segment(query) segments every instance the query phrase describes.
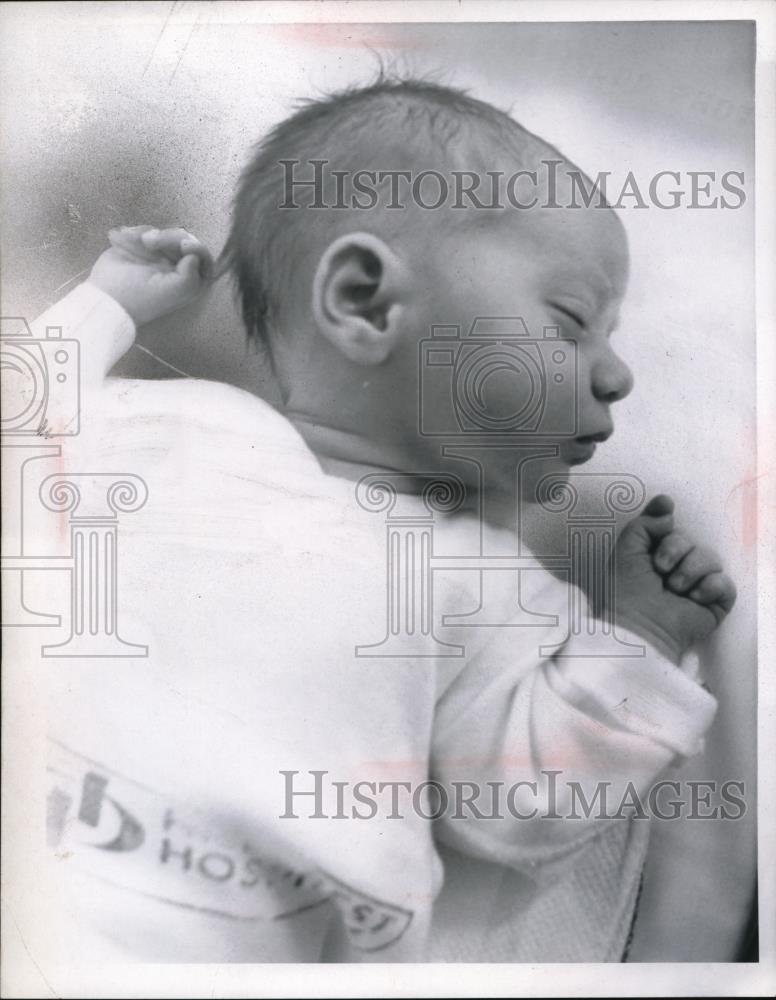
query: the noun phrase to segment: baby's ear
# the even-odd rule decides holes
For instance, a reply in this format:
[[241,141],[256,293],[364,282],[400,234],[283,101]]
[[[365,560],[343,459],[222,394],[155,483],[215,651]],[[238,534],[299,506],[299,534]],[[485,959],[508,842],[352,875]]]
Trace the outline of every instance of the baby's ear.
[[377,365],[388,359],[400,340],[403,314],[409,292],[409,273],[401,260],[380,238],[368,233],[352,233],[338,238],[326,249],[317,267],[313,283],[312,302],[313,314],[317,328],[329,341],[351,361],[360,365]]

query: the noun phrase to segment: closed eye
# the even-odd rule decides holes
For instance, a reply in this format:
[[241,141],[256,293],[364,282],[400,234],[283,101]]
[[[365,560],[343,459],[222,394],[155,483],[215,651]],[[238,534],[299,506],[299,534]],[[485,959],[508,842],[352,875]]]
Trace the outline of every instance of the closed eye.
[[558,312],[570,319],[582,329],[585,329],[585,324],[581,317],[566,307],[553,302],[552,307]]

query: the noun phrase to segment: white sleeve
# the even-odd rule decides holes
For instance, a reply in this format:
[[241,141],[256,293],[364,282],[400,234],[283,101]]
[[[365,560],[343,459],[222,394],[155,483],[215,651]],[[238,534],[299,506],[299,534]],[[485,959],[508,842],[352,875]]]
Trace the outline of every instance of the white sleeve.
[[52,329],[59,329],[63,338],[78,340],[80,348],[80,378],[82,387],[100,383],[114,365],[132,346],[136,331],[134,321],[118,302],[106,293],[88,281],[79,285],[35,320],[32,326],[33,336],[39,339],[50,338]]
[[[635,635],[618,629],[619,638],[644,647],[645,656],[597,658],[590,655],[590,637],[584,634],[567,641],[560,656],[542,658],[534,639],[529,647],[524,630],[503,630],[460,674],[438,702],[432,750],[432,776],[444,786],[451,802],[463,801],[454,783],[471,783],[467,794],[479,809],[447,807],[437,825],[440,839],[468,854],[537,873],[537,865],[555,869],[569,862],[610,822],[622,821],[614,816],[628,799],[648,817],[649,792],[661,772],[678,758],[696,754],[716,711],[716,701],[686,670],[667,661]],[[492,784],[499,787],[497,804]]]

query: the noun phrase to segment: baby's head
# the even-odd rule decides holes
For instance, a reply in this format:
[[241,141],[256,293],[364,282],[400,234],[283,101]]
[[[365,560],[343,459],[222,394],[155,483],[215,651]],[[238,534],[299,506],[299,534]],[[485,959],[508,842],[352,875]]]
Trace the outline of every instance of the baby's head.
[[[610,405],[631,390],[631,375],[609,342],[627,282],[628,258],[625,234],[615,214],[594,196],[590,182],[558,151],[491,106],[452,89],[419,81],[381,81],[309,104],[281,124],[260,144],[240,182],[226,255],[234,274],[249,338],[262,343],[270,354],[289,415],[322,460],[344,467],[433,471],[443,467],[440,443],[479,432],[511,441],[515,432],[530,432],[559,446],[558,469],[585,461],[612,430]],[[489,483],[514,479],[514,458],[495,449]],[[527,354],[497,340],[503,329],[534,342]],[[577,347],[540,343],[548,326]],[[507,323],[472,326],[478,317],[513,318]],[[447,327],[437,345],[425,344],[434,328]],[[530,375],[543,369],[540,401]]]

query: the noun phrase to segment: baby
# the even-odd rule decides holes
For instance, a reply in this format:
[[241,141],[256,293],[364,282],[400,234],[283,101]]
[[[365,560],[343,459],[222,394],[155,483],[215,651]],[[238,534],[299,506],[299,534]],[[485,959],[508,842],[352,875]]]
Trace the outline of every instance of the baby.
[[[686,651],[722,623],[736,594],[716,555],[676,528],[672,500],[656,495],[621,532],[611,566],[617,582],[596,613],[615,623],[623,656],[595,654],[588,628],[568,638],[569,586],[542,568],[489,574],[488,611],[500,628],[470,628],[461,620],[484,600],[479,570],[434,572],[433,627],[410,627],[402,656],[378,655],[385,624],[385,522],[356,503],[356,483],[390,482],[396,514],[428,522],[423,487],[453,473],[463,490],[460,510],[437,517],[435,551],[516,553],[516,451],[509,440],[459,461],[419,427],[418,398],[428,424],[444,427],[451,407],[449,382],[428,380],[419,360],[421,344],[440,323],[469,331],[478,317],[520,317],[532,335],[554,326],[576,355],[575,436],[552,431],[567,424],[569,401],[548,380],[531,477],[564,477],[613,433],[612,406],[630,391],[633,377],[611,344],[628,278],[628,249],[621,222],[606,206],[546,207],[542,163],[555,161],[554,198],[563,204],[576,167],[505,114],[452,89],[416,81],[383,81],[309,104],[277,127],[258,148],[241,180],[224,261],[235,279],[249,338],[264,347],[284,399],[278,411],[249,393],[215,383],[102,380],[142,325],[196,300],[215,280],[210,252],[185,230],[141,226],[116,231],[84,284],[38,321],[65,327],[79,339],[90,383],[82,435],[67,454],[68,470],[135,471],[148,484],[149,503],[121,526],[121,614],[150,649],[146,660],[74,663],[51,673],[54,790],[65,806],[55,840],[69,849],[82,912],[73,925],[128,955],[155,961],[621,961],[633,922],[649,826],[643,819],[575,814],[572,785],[589,797],[605,783],[616,805],[627,791],[642,796],[673,761],[696,752],[717,705],[687,665]],[[397,207],[396,178],[432,168],[442,174],[522,171],[536,184],[536,206],[425,208],[410,197]],[[496,373],[478,397],[491,427],[505,426],[522,405],[513,382]],[[433,779],[437,796],[467,784],[470,802],[433,813],[413,792]],[[491,813],[473,791],[498,786],[510,801]],[[358,171],[371,179],[373,196],[359,198]]]

